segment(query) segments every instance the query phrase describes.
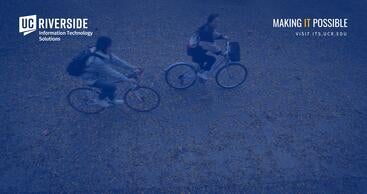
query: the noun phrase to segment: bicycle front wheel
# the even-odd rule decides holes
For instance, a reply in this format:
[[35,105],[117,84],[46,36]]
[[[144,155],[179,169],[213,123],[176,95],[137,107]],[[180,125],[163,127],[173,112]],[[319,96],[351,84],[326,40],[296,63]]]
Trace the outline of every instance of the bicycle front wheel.
[[165,73],[165,79],[168,85],[176,89],[184,89],[188,88],[193,85],[196,81],[197,77],[195,68],[192,65],[183,63],[179,63],[170,67]]
[[159,106],[160,102],[160,96],[154,89],[147,87],[138,87],[136,88],[132,88],[127,91],[124,96],[124,100],[127,106],[132,109],[139,112],[148,112],[153,110]]
[[67,99],[70,106],[75,110],[82,113],[89,114],[95,114],[100,112],[104,110],[105,108],[100,106],[95,103],[95,100],[98,99],[100,92],[94,89],[90,88],[76,88],[69,92]]
[[224,66],[220,68],[216,74],[216,82],[220,87],[228,89],[234,88],[240,85],[245,82],[246,79],[248,74],[246,67],[239,63],[231,63],[229,64]]

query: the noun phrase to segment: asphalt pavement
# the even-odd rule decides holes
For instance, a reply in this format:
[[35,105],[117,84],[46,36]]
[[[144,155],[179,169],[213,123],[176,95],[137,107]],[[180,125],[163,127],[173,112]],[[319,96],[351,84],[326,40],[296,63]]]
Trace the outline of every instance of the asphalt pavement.
[[[367,108],[366,32],[365,22],[367,5],[365,1],[283,1],[199,0],[171,1],[167,0],[81,1],[17,1],[0,2],[0,28],[1,32],[0,57],[0,192],[31,192],[130,193],[136,192],[153,193],[245,193],[365,193],[367,189],[367,161],[366,142]],[[154,88],[162,95],[161,107],[149,113],[137,113],[125,106],[114,107],[96,115],[84,115],[75,111],[67,104],[66,96],[71,89],[81,86],[82,82],[67,75],[65,69],[73,56],[88,45],[93,45],[99,35],[107,35],[113,39],[113,51],[127,61],[145,69],[143,83]],[[205,83],[196,83],[194,87],[180,91],[168,87],[164,80],[164,68],[174,62],[191,60],[185,53],[187,39],[197,27],[204,23],[209,13],[220,13],[219,30],[241,44],[241,61],[249,70],[248,80],[241,87],[231,90],[220,89],[212,79]],[[94,33],[93,37],[68,38],[59,42],[39,42],[35,33],[23,37],[18,31],[18,16],[33,14],[46,17],[88,17],[89,27]],[[272,18],[305,17],[349,17],[348,37],[330,38],[295,37],[292,29],[272,29]],[[127,87],[122,85],[119,94]]]

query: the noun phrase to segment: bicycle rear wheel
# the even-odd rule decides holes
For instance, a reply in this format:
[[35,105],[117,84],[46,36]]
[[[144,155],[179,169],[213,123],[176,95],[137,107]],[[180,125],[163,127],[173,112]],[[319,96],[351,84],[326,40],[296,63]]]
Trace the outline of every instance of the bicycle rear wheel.
[[215,79],[216,77],[216,82],[220,87],[228,89],[234,88],[240,85],[245,82],[246,79],[248,74],[246,67],[239,63],[231,63],[229,64],[224,66],[220,68],[216,74]]
[[165,72],[165,79],[168,85],[176,89],[184,89],[188,88],[193,85],[196,81],[197,77],[195,68],[192,65],[183,63],[179,63],[172,66]]
[[142,87],[132,88],[127,91],[124,96],[124,100],[127,106],[132,109],[139,112],[148,112],[153,110],[159,106],[160,102],[160,96],[154,89],[147,87]]
[[72,90],[71,90],[67,96],[67,99],[70,106],[75,110],[82,113],[89,114],[95,114],[100,112],[104,110],[105,108],[100,106],[95,103],[95,100],[98,99],[100,92],[94,89],[90,88],[77,88]]

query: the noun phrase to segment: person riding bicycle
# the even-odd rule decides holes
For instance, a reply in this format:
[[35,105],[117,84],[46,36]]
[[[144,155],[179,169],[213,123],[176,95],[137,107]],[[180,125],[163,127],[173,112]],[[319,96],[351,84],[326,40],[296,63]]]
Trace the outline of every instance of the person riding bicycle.
[[218,20],[219,14],[210,14],[207,19],[207,22],[203,25],[196,31],[194,35],[196,39],[197,43],[192,43],[191,39],[190,44],[188,49],[188,53],[192,58],[193,62],[199,63],[200,69],[198,76],[206,81],[208,78],[208,74],[216,60],[214,56],[206,54],[209,52],[217,55],[221,55],[222,53],[221,49],[215,44],[215,40],[224,39],[228,39],[228,37],[221,34],[216,31],[218,24]]
[[126,69],[137,71],[139,70],[138,67],[132,65],[121,59],[115,55],[111,53],[110,48],[112,44],[112,40],[108,37],[103,36],[98,38],[97,42],[95,47],[90,48],[91,53],[94,53],[86,60],[86,67],[84,72],[81,77],[85,80],[87,84],[93,87],[99,88],[101,91],[101,93],[98,100],[97,98],[95,103],[103,107],[107,107],[113,104],[120,104],[124,102],[122,99],[115,99],[116,84],[113,82],[119,80],[123,80],[133,84],[137,82],[133,79],[129,79],[123,74],[113,68],[112,65],[118,65]]

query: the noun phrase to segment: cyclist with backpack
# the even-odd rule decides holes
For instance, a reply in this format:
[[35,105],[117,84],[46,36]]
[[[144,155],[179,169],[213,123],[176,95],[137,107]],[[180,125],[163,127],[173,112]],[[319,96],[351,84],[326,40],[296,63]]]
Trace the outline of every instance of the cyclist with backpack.
[[222,53],[221,49],[215,44],[215,40],[222,39],[228,39],[228,37],[221,34],[216,31],[218,24],[218,20],[219,14],[210,14],[207,19],[207,22],[203,25],[194,33],[190,39],[187,51],[187,54],[192,57],[193,62],[195,62],[199,64],[201,70],[199,71],[198,76],[206,81],[208,78],[208,74],[211,69],[212,65],[215,63],[216,59],[214,56],[206,54],[209,52],[217,55],[221,55]]
[[103,107],[107,107],[113,104],[121,104],[125,102],[121,99],[115,99],[116,84],[113,82],[119,80],[123,80],[133,84],[137,82],[133,79],[129,79],[123,74],[114,69],[111,65],[118,65],[126,69],[136,71],[140,70],[135,66],[131,65],[126,62],[110,52],[110,48],[113,41],[109,38],[103,36],[98,38],[96,46],[84,51],[75,58],[73,60],[69,65],[67,70],[70,75],[77,76],[81,77],[87,84],[93,87],[99,88],[101,91],[101,93],[98,100],[97,98],[95,103]]

